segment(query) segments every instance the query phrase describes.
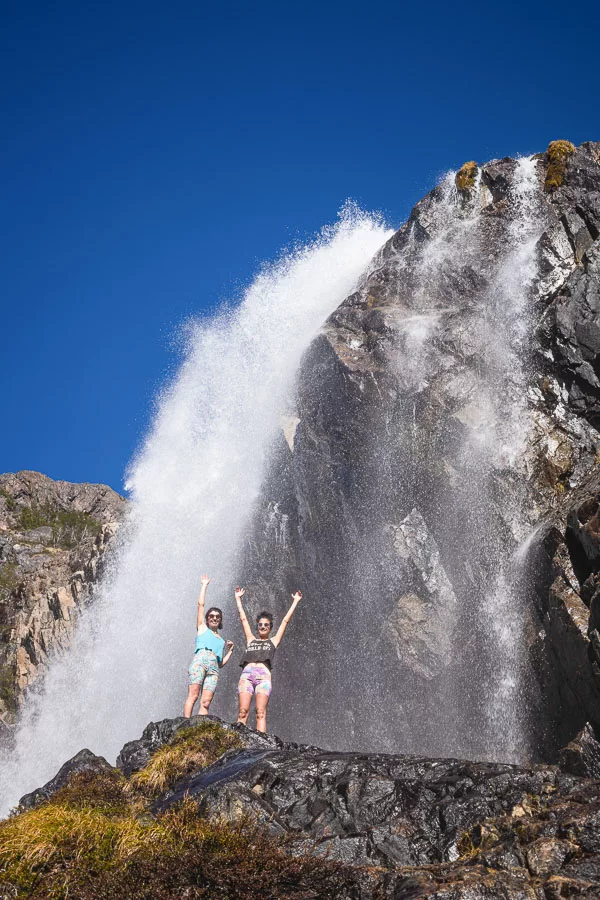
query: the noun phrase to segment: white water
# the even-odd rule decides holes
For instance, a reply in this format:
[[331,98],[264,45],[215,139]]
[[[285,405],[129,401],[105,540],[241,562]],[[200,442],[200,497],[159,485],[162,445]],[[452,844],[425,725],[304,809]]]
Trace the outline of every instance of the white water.
[[[530,428],[527,395],[531,326],[530,298],[537,271],[537,242],[545,226],[540,210],[540,187],[534,159],[520,159],[515,166],[503,227],[482,214],[492,195],[478,182],[467,201],[456,193],[453,172],[442,181],[436,201],[426,209],[424,223],[432,237],[419,245],[407,243],[397,260],[398,291],[403,300],[396,309],[394,342],[389,367],[396,372],[400,397],[409,400],[390,439],[398,446],[410,438],[416,474],[412,484],[424,477],[421,454],[440,460],[445,452],[435,424],[417,422],[416,409],[421,395],[435,409],[429,390],[440,395],[448,385],[450,406],[463,427],[456,451],[447,453],[454,470],[449,500],[434,497],[429,506],[430,520],[446,535],[447,559],[459,575],[460,615],[454,616],[453,661],[442,684],[433,684],[431,696],[421,693],[411,709],[410,690],[400,691],[414,731],[410,748],[435,754],[520,761],[527,756],[527,726],[522,699],[523,675],[523,568],[513,550],[532,528],[524,513],[526,475],[523,459]],[[448,297],[457,297],[456,283],[464,284],[464,308],[448,308]],[[412,489],[408,463],[400,472],[407,497]],[[494,495],[495,479],[509,488],[502,502]],[[433,722],[430,730],[419,708],[424,697]],[[458,538],[448,538],[460,521],[466,529]],[[453,392],[455,384],[463,405],[457,410]]]
[[[537,273],[536,244],[543,230],[543,220],[539,214],[539,186],[534,158],[519,159],[512,188],[513,216],[509,230],[510,250],[506,255],[492,286],[488,304],[489,392],[495,396],[495,419],[488,447],[494,467],[518,471],[525,450],[531,426],[527,405],[527,386],[530,348],[531,314],[529,304],[532,286]],[[524,659],[523,634],[523,611],[518,598],[523,589],[523,556],[517,552],[511,554],[508,548],[501,548],[497,561],[498,570],[494,589],[483,605],[482,614],[489,622],[497,662],[491,682],[487,685],[490,750],[499,758],[513,762],[522,761],[527,753],[526,707],[521,698]],[[511,513],[511,529],[516,540],[523,540],[531,527],[524,514],[524,493],[517,492]]]
[[0,814],[6,814],[23,793],[43,784],[75,753],[84,747],[113,760],[125,741],[137,738],[148,721],[180,715],[186,692],[186,671],[193,649],[196,603],[200,573],[206,570],[213,578],[207,601],[224,609],[225,637],[234,624],[230,592],[237,576],[231,568],[238,541],[260,488],[269,447],[277,431],[302,354],[327,316],[353,291],[373,256],[390,234],[380,221],[350,209],[312,244],[289,255],[257,276],[237,309],[197,323],[190,331],[187,355],[177,377],[161,396],[154,425],[129,474],[133,505],[122,548],[93,608],[84,613],[72,651],[52,666],[41,694],[29,701],[17,729],[15,754],[3,763],[0,778]]

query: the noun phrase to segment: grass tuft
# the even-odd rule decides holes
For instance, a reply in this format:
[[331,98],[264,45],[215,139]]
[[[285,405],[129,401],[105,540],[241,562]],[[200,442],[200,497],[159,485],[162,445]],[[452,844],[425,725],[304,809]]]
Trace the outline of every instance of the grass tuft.
[[169,789],[180,779],[210,765],[229,750],[243,748],[243,743],[236,733],[224,729],[216,723],[208,722],[180,730],[169,744],[162,747],[153,755],[149,763],[141,770],[131,776],[129,783],[132,789],[137,790],[147,796],[155,796]]
[[562,183],[566,172],[568,160],[575,150],[574,146],[570,141],[562,140],[557,140],[550,143],[547,149],[546,154],[548,165],[545,181],[545,190],[551,192],[557,189]]
[[178,896],[189,898],[229,898],[233,900],[250,900],[254,898],[307,900],[311,898],[343,895],[356,877],[343,866],[313,857],[286,853],[287,841],[274,837],[247,817],[232,824],[222,820],[201,818],[196,801],[188,799],[155,818],[142,803],[134,802],[124,789],[127,779],[117,773],[83,774],[74,776],[68,785],[37,809],[26,811],[0,823],[0,883],[14,887],[19,894],[40,900],[123,900],[160,900]]

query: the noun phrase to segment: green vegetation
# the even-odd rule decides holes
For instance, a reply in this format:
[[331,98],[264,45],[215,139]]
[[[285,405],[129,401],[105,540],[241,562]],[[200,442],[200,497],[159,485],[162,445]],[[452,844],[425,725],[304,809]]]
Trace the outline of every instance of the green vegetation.
[[0,488],[0,495],[5,501],[7,508],[9,512],[14,512],[17,507],[16,501],[14,499],[4,488]]
[[81,511],[59,509],[47,503],[41,505],[35,504],[30,507],[23,507],[20,512],[19,526],[25,531],[47,526],[52,527],[52,543],[56,546],[68,549],[77,546],[84,538],[97,534],[101,529],[101,524],[91,516]]
[[470,161],[463,164],[463,165],[457,173],[455,177],[455,183],[458,190],[462,193],[469,193],[474,187],[477,175],[478,165],[475,161]]
[[575,149],[574,145],[570,142],[565,140],[558,140],[550,143],[547,149],[546,154],[548,165],[545,182],[545,190],[551,192],[557,189],[562,183],[566,172],[568,160],[573,153]]
[[[273,837],[247,817],[233,823],[201,817],[197,802],[188,798],[159,816],[151,814],[148,803],[119,772],[74,774],[67,786],[38,808],[20,813],[0,823],[0,883],[18,891],[17,897],[90,900],[160,900],[182,895],[190,900],[216,898],[243,900],[257,897],[304,900],[311,898],[341,895],[355,877],[340,865],[307,856],[286,854],[286,840]],[[166,750],[187,746],[196,754],[204,745],[208,760],[220,744],[229,747],[234,734],[211,722],[180,733]],[[197,732],[195,744],[190,741],[190,731]]]
[[13,665],[5,665],[0,668],[0,699],[9,713],[14,714],[17,710],[17,692],[15,678],[15,671]]
[[243,745],[241,739],[235,732],[227,731],[216,723],[207,722],[201,726],[180,730],[171,742],[158,750],[144,769],[132,775],[130,783],[132,787],[149,796],[154,796],[171,788],[177,780],[213,763],[227,751],[233,749],[241,749]]
[[11,594],[19,584],[19,580],[17,566],[15,563],[4,562],[0,567],[0,597]]

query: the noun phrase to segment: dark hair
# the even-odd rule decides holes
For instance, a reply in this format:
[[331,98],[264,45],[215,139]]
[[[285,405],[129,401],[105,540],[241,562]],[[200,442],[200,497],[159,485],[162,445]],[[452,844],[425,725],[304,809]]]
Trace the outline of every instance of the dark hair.
[[205,617],[205,622],[208,628],[208,617],[210,613],[218,613],[220,616],[220,621],[218,627],[219,631],[223,626],[223,617],[222,610],[216,607],[212,607],[207,610]]
[[273,627],[273,616],[270,612],[263,611],[257,616],[256,621],[257,626],[258,624],[260,619],[268,619],[270,624],[271,628]]

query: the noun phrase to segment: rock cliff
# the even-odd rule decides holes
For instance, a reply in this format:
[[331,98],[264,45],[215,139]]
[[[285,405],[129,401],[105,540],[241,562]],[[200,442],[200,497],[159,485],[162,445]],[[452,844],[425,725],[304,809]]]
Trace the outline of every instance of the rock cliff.
[[[552,754],[588,722],[600,723],[600,649],[598,603],[598,489],[600,370],[600,143],[556,143],[531,160],[500,159],[479,167],[473,163],[430,193],[376,256],[358,290],[335,311],[307,351],[246,547],[244,562],[251,606],[284,611],[286,592],[301,584],[308,598],[279,657],[281,676],[295,685],[293,700],[275,711],[276,728],[287,737],[302,730],[324,746],[362,746],[501,759],[524,759]],[[313,713],[316,690],[322,715]]]
[[64,652],[73,637],[77,613],[91,599],[94,585],[102,574],[106,551],[115,535],[127,502],[110,488],[102,485],[76,484],[53,480],[36,472],[24,471],[0,475],[0,722],[10,726],[24,694],[42,677],[51,658]]

